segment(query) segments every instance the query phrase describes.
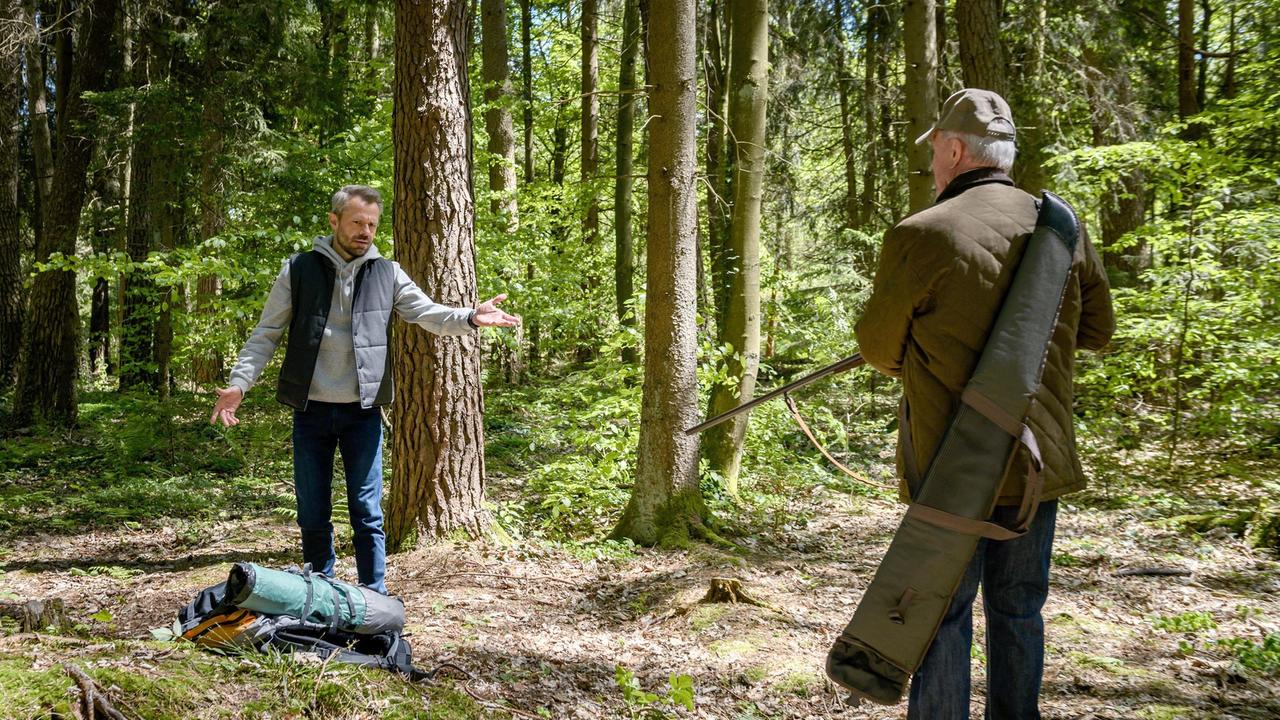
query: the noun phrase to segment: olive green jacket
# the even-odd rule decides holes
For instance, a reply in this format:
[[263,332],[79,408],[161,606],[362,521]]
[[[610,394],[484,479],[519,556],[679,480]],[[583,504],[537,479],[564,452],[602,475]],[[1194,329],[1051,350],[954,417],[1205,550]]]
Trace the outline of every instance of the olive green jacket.
[[[862,356],[881,372],[902,379],[904,395],[900,420],[897,463],[902,499],[909,500],[911,487],[923,477],[959,403],[960,394],[973,372],[1038,216],[1034,197],[1014,187],[1007,175],[994,169],[980,169],[956,177],[934,205],[907,218],[886,234],[870,300],[856,331]],[[1099,257],[1085,235],[1079,242],[1049,351],[1043,378],[1027,419],[1043,455],[1044,501],[1084,488],[1086,481],[1076,453],[1072,411],[1074,359],[1077,348],[1096,350],[1105,346],[1114,331],[1115,321],[1108,281]],[[1020,503],[1029,461],[1023,455],[1012,462],[1000,488],[998,505]]]

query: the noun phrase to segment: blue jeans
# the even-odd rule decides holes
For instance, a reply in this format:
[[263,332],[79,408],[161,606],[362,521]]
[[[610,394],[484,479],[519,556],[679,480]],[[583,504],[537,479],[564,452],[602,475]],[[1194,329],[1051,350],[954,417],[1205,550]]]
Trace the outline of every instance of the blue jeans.
[[[972,605],[981,581],[986,618],[987,698],[985,717],[989,720],[1039,720],[1038,702],[1044,666],[1044,627],[1041,610],[1047,597],[1050,561],[1058,505],[1056,500],[1042,503],[1027,534],[1012,541],[981,540],[922,665],[912,678],[907,720],[968,720],[971,690],[970,675],[972,632]],[[1004,524],[1016,522],[1017,506],[997,506],[992,520]]]
[[305,411],[295,411],[293,427],[294,469],[298,524],[301,530],[304,562],[311,564],[314,571],[333,576],[335,558],[331,518],[334,451],[339,449],[344,463],[350,520],[354,535],[354,545],[359,583],[385,594],[385,538],[381,505],[382,489],[382,426],[379,408],[362,409],[358,403],[340,404],[309,401]]

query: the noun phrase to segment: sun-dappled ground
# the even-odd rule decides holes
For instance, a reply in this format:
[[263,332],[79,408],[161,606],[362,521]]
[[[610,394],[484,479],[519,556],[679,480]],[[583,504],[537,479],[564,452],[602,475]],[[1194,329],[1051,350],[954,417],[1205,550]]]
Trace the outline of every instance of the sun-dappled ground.
[[[391,557],[387,584],[408,603],[408,627],[420,667],[452,662],[471,675],[452,674],[443,694],[416,696],[380,674],[330,671],[331,684],[363,687],[365,693],[297,707],[288,717],[366,717],[423,712],[434,703],[438,717],[524,716],[600,718],[640,716],[645,707],[660,708],[672,717],[737,718],[902,718],[904,706],[846,708],[820,671],[827,646],[850,616],[900,517],[899,505],[819,486],[795,495],[787,524],[758,528],[740,554],[704,547],[676,553],[638,550],[592,557],[535,543],[434,545]],[[1280,683],[1262,642],[1280,630],[1280,563],[1224,530],[1201,535],[1186,533],[1139,504],[1108,510],[1099,502],[1061,512],[1047,620],[1048,650],[1043,706],[1047,718],[1272,718],[1280,716]],[[246,717],[260,711],[263,693],[290,692],[288,682],[256,683],[253,658],[231,661],[145,641],[199,588],[218,581],[231,561],[245,559],[279,566],[295,559],[296,532],[286,519],[244,519],[13,538],[4,545],[0,593],[6,598],[61,598],[81,629],[80,638],[26,635],[0,638],[4,717],[40,717],[42,697],[65,695],[53,683],[59,662],[80,662],[98,678],[140,673],[156,682],[119,684],[124,707],[145,707],[164,677],[220,677],[219,681],[167,700],[175,717]],[[712,577],[736,577],[764,606],[698,603]],[[693,712],[666,703],[671,675],[691,677],[695,694]],[[982,686],[983,652],[974,649],[975,682]],[[354,572],[348,556],[339,569]]]

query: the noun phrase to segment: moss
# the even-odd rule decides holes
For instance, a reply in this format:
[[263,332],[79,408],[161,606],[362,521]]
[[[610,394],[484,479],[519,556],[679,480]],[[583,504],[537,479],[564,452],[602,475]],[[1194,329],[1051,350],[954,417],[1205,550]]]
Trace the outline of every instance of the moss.
[[814,693],[821,685],[821,679],[815,671],[809,670],[793,670],[786,673],[774,686],[779,693],[806,697]]
[[702,632],[713,626],[715,622],[726,615],[728,611],[727,607],[723,605],[704,605],[697,605],[690,614],[690,627],[695,632]]
[[708,646],[708,650],[718,657],[724,658],[743,657],[756,651],[759,646],[755,641],[745,638],[730,638],[712,642]]
[[1157,705],[1151,705],[1141,709],[1136,716],[1142,720],[1189,720],[1196,717],[1193,708],[1185,706]]
[[5,698],[5,717],[44,717],[54,713],[70,717],[70,704],[75,696],[67,691],[74,684],[61,665],[65,662],[79,667],[110,693],[113,700],[127,716],[163,720],[208,720],[292,717],[339,718],[375,711],[379,717],[397,720],[428,718],[439,720],[463,720],[510,716],[500,713],[496,715],[447,683],[419,689],[388,673],[320,662],[304,663],[282,655],[247,655],[240,659],[206,654],[191,646],[129,641],[94,646],[97,652],[78,654],[80,646],[61,644],[57,638],[47,638],[44,643],[16,648],[10,656],[0,659],[0,697]]

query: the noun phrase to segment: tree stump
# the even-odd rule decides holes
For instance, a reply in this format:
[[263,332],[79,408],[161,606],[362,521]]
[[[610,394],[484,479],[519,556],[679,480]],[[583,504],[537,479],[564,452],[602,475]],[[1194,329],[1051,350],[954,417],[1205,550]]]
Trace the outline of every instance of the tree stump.
[[49,628],[60,630],[71,627],[62,599],[52,598],[43,600],[30,600],[22,602],[0,602],[0,617],[12,618],[18,622],[18,632],[42,632]]
[[770,605],[754,598],[744,589],[740,580],[729,578],[711,578],[707,594],[698,602],[703,603],[738,603],[747,604],[768,609],[775,609]]

